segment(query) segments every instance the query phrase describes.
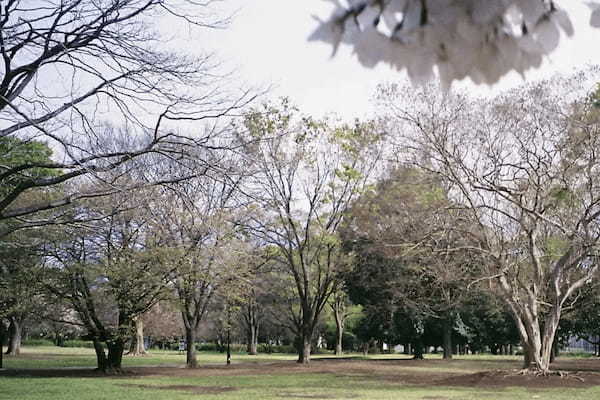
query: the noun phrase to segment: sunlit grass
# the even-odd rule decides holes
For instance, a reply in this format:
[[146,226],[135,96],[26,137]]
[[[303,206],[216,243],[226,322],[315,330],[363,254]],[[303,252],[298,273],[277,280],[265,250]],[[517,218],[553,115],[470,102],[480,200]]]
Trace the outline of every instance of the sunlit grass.
[[[600,398],[600,387],[584,389],[530,389],[513,387],[501,389],[489,389],[458,387],[441,387],[384,383],[379,382],[376,376],[371,380],[342,377],[331,374],[297,373],[295,374],[282,374],[235,376],[219,376],[192,378],[148,377],[131,379],[113,378],[0,378],[0,400],[64,400],[68,399],[89,400],[140,400],[144,399],[167,400],[189,400],[202,398],[208,400],[229,400],[320,399],[392,400],[455,399],[467,400],[484,399],[547,399],[554,400],[595,399]],[[188,389],[154,389],[161,387],[186,386]]]
[[[225,355],[221,353],[198,352],[200,364],[215,366],[190,375],[184,370],[174,367],[170,376],[152,376],[152,369],[146,374],[132,376],[87,378],[68,378],[0,377],[0,400],[140,400],[144,399],[163,400],[259,400],[291,399],[424,400],[540,399],[559,400],[600,399],[600,386],[585,388],[533,388],[515,387],[495,388],[456,386],[448,387],[435,383],[440,376],[454,377],[486,370],[509,370],[520,366],[521,358],[517,356],[501,356],[481,355],[457,356],[453,361],[442,361],[440,355],[428,354],[425,361],[399,361],[409,357],[401,354],[364,356],[360,354],[345,355],[349,360],[337,359],[329,354],[315,356],[313,366],[306,368],[295,367],[294,354],[264,354],[253,356],[233,353],[233,362],[243,369],[229,370],[221,366],[225,363]],[[95,367],[94,349],[46,347],[25,347],[20,357],[5,357],[6,368],[30,368]],[[162,366],[183,367],[186,355],[175,351],[162,351],[154,350],[144,357],[124,357],[124,366]],[[403,380],[404,375],[412,376],[413,380]]]

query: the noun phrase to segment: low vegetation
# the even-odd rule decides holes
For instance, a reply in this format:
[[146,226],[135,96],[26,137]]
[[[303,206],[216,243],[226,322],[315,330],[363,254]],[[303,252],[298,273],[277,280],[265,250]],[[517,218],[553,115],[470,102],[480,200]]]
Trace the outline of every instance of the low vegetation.
[[431,400],[462,399],[597,399],[600,393],[600,361],[595,358],[586,359],[571,357],[560,358],[556,365],[562,370],[580,372],[559,376],[552,376],[541,379],[514,373],[521,363],[518,356],[459,356],[451,360],[442,360],[440,355],[426,355],[424,360],[412,360],[402,355],[378,355],[366,357],[354,354],[346,357],[315,356],[310,366],[298,364],[293,354],[247,356],[243,354],[233,354],[233,364],[226,367],[224,354],[212,352],[200,352],[198,356],[204,366],[196,369],[184,369],[186,355],[175,351],[151,351],[147,357],[125,357],[123,362],[125,369],[121,376],[108,376],[94,371],[94,350],[82,348],[24,347],[21,356],[7,358],[8,368],[26,368],[17,372],[7,368],[0,372],[0,400],[108,399],[115,398],[126,400],[148,399],[170,400],[205,399],[209,400],[260,399],[427,399]]

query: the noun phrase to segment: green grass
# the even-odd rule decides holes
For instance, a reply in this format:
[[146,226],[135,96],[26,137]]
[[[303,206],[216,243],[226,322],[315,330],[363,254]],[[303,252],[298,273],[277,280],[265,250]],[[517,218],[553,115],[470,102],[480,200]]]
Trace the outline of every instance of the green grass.
[[[451,399],[461,400],[482,399],[548,399],[555,400],[596,399],[600,398],[600,388],[576,389],[541,389],[531,390],[523,388],[512,387],[501,389],[485,389],[461,387],[434,387],[407,385],[381,384],[380,382],[339,377],[329,374],[295,374],[189,378],[145,378],[131,379],[107,378],[0,378],[0,400],[66,400],[70,399],[87,400],[140,400],[144,399],[167,400],[189,400],[202,398],[208,400],[268,400],[297,398],[332,399],[396,400]],[[128,385],[166,386],[187,385],[212,388],[217,387],[231,387],[236,389],[230,392],[202,394],[176,390],[161,390]]]
[[[22,347],[22,354],[18,357],[5,356],[4,361],[4,367],[10,369],[51,368],[78,367],[95,367],[96,361],[94,350],[89,348],[81,348],[46,346]],[[154,366],[183,366],[185,362],[185,353],[168,350],[150,350],[146,356],[140,357],[123,356],[123,367]],[[250,356],[245,353],[232,353],[232,363],[253,363],[296,360],[298,355],[275,353]],[[213,364],[226,363],[226,354],[217,352],[197,352],[199,364]],[[385,355],[379,355],[369,356],[365,359],[372,359],[409,358],[401,354]],[[335,357],[331,354],[313,355],[314,359]],[[357,359],[364,359],[360,353],[347,356]],[[431,359],[440,358],[440,355],[426,355]]]
[[[50,368],[79,367],[95,367],[96,363],[94,349],[48,346],[22,347],[22,354],[18,357],[4,356],[4,368],[11,369]],[[185,354],[174,351],[150,350],[147,356],[139,357],[123,356],[123,367],[152,366],[183,366],[185,362]],[[233,353],[232,358],[232,363],[249,362],[255,363],[269,361],[280,361],[295,360],[297,356],[292,354],[261,354],[254,356],[249,356],[244,353]],[[216,352],[197,352],[199,364],[212,364],[225,363],[226,359],[225,354]],[[316,357],[331,357],[331,355],[321,355]]]
[[[205,368],[195,374],[184,374],[185,370],[173,368],[171,376],[155,376],[149,375],[89,378],[64,378],[0,377],[0,400],[140,400],[144,399],[163,400],[265,400],[286,399],[429,400],[535,399],[566,400],[600,398],[600,386],[584,388],[553,388],[493,387],[437,386],[430,383],[439,375],[458,376],[479,371],[518,368],[520,357],[464,356],[449,362],[439,361],[439,355],[429,355],[429,360],[416,362],[408,361],[383,362],[403,357],[402,355],[379,355],[365,358],[356,354],[355,361],[315,361],[310,368],[295,367],[295,356],[279,354],[252,356],[235,353],[232,360],[244,369],[230,370],[223,367]],[[92,349],[44,347],[26,347],[22,356],[5,358],[7,368],[37,368],[94,367],[94,355]],[[152,351],[148,357],[125,357],[124,367],[159,365],[182,366],[186,356],[173,351]],[[199,357],[200,364],[224,364],[224,354],[200,352]],[[422,384],[410,384],[400,378],[404,375],[422,377]],[[173,388],[173,386],[193,386],[193,391]],[[583,360],[594,364],[597,360]],[[171,387],[166,390],[156,387]],[[268,363],[281,362],[273,366]]]

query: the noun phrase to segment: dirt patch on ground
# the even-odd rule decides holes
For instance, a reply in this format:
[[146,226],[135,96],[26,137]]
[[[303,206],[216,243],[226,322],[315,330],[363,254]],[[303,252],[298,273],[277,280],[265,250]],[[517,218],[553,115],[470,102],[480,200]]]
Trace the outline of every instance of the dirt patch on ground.
[[206,386],[184,385],[163,385],[159,386],[155,385],[131,384],[124,384],[119,386],[127,387],[131,387],[147,389],[156,390],[167,390],[182,391],[189,392],[195,394],[216,394],[238,390],[237,388],[233,387]]
[[[180,367],[142,367],[128,368],[120,375],[107,375],[93,369],[75,368],[12,370],[0,371],[0,376],[37,377],[58,377],[139,378],[153,376],[193,377],[273,375],[300,374],[304,373],[319,374],[330,374],[335,377],[367,382],[376,381],[386,385],[453,386],[498,388],[516,386],[532,388],[578,387],[600,386],[600,359],[568,359],[559,361],[554,365],[554,369],[571,372],[563,377],[555,375],[548,376],[518,375],[514,372],[520,367],[520,360],[498,360],[428,360],[416,361],[404,359],[388,360],[327,359],[312,362],[310,366],[301,365],[291,361],[284,361],[268,363],[243,363],[229,365],[206,365],[196,369],[188,369]],[[314,398],[329,398],[320,395]],[[153,390],[158,387],[150,386]],[[291,395],[285,397],[296,397]]]
[[456,376],[436,381],[435,384],[443,386],[462,386],[486,388],[487,387],[497,387],[499,388],[512,386],[516,387],[539,388],[561,387],[580,388],[600,385],[600,373],[594,372],[586,372],[568,373],[561,376],[557,375],[539,376],[528,374],[520,374],[515,371],[485,371],[477,373]]

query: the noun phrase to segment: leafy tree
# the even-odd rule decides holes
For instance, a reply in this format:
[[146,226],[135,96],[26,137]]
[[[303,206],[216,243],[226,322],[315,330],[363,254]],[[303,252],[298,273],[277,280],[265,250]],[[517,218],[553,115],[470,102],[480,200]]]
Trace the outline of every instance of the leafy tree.
[[[459,94],[443,96],[430,87],[414,93],[391,87],[382,90],[388,122],[395,127],[404,162],[434,174],[447,183],[455,203],[464,205],[464,210],[475,223],[461,230],[463,235],[474,238],[467,250],[480,254],[486,277],[492,282],[491,286],[510,309],[517,326],[525,354],[525,369],[548,374],[556,331],[564,308],[569,306],[574,294],[596,275],[598,237],[598,158],[598,112],[589,95],[581,95],[588,75],[584,73],[568,78],[560,78],[529,85],[489,100],[473,100]],[[569,97],[558,96],[565,91],[575,94]]]
[[226,177],[212,177],[188,181],[184,190],[178,191],[165,190],[153,200],[152,230],[160,247],[168,253],[164,260],[166,270],[170,270],[170,279],[176,294],[175,302],[182,315],[187,345],[186,366],[194,369],[197,365],[195,344],[198,330],[213,302],[218,296],[231,295],[241,296],[240,291],[252,277],[250,248],[238,221],[243,218],[246,209],[237,201],[239,180],[228,181]]
[[499,350],[504,346],[518,345],[519,341],[519,334],[515,322],[504,304],[500,302],[492,293],[485,289],[481,289],[472,292],[472,296],[467,299],[460,309],[460,317],[466,329],[462,332],[463,338],[463,343],[468,344],[470,349],[474,352],[482,352],[488,349],[494,354],[498,354]]
[[140,205],[148,193],[142,193],[134,199],[130,193],[120,199],[113,197],[110,204],[102,203],[89,206],[84,210],[88,215],[97,215],[95,226],[65,228],[62,237],[56,240],[48,252],[49,261],[47,265],[49,277],[46,287],[52,296],[66,300],[77,314],[78,320],[71,323],[80,325],[87,330],[87,336],[93,341],[99,370],[109,373],[120,371],[126,341],[131,335],[135,320],[168,295],[167,284],[171,273],[163,267],[169,252],[156,246],[154,240],[147,232],[148,216]]
[[410,168],[400,168],[390,172],[388,177],[362,196],[353,204],[350,215],[341,231],[348,250],[358,254],[353,272],[347,278],[353,300],[365,305],[390,302],[396,326],[403,319],[410,328],[400,335],[405,340],[415,341],[414,348],[419,352],[423,344],[424,325],[431,318],[437,319],[443,327],[444,358],[452,358],[452,336],[457,316],[457,310],[468,294],[468,285],[477,275],[478,261],[471,254],[459,249],[464,246],[469,246],[468,240],[457,233],[458,228],[469,225],[469,219],[456,209],[448,197],[446,188],[435,177]]
[[596,346],[600,350],[600,313],[598,312],[600,305],[600,289],[596,282],[584,286],[578,294],[578,299],[572,307],[565,311],[565,316],[561,321],[559,330],[566,338],[573,337],[586,341]]
[[339,273],[347,264],[336,232],[351,201],[363,188],[379,159],[379,139],[372,124],[357,123],[353,126],[346,125],[334,127],[324,121],[316,121],[307,117],[297,117],[295,110],[284,100],[281,106],[265,105],[263,109],[256,109],[245,116],[245,126],[252,144],[248,149],[248,154],[252,159],[257,172],[250,184],[259,205],[265,210],[266,218],[252,220],[249,227],[259,240],[277,249],[277,257],[291,281],[298,307],[290,307],[292,322],[302,344],[299,353],[298,363],[310,362],[311,345],[314,331],[324,307],[340,281]]

